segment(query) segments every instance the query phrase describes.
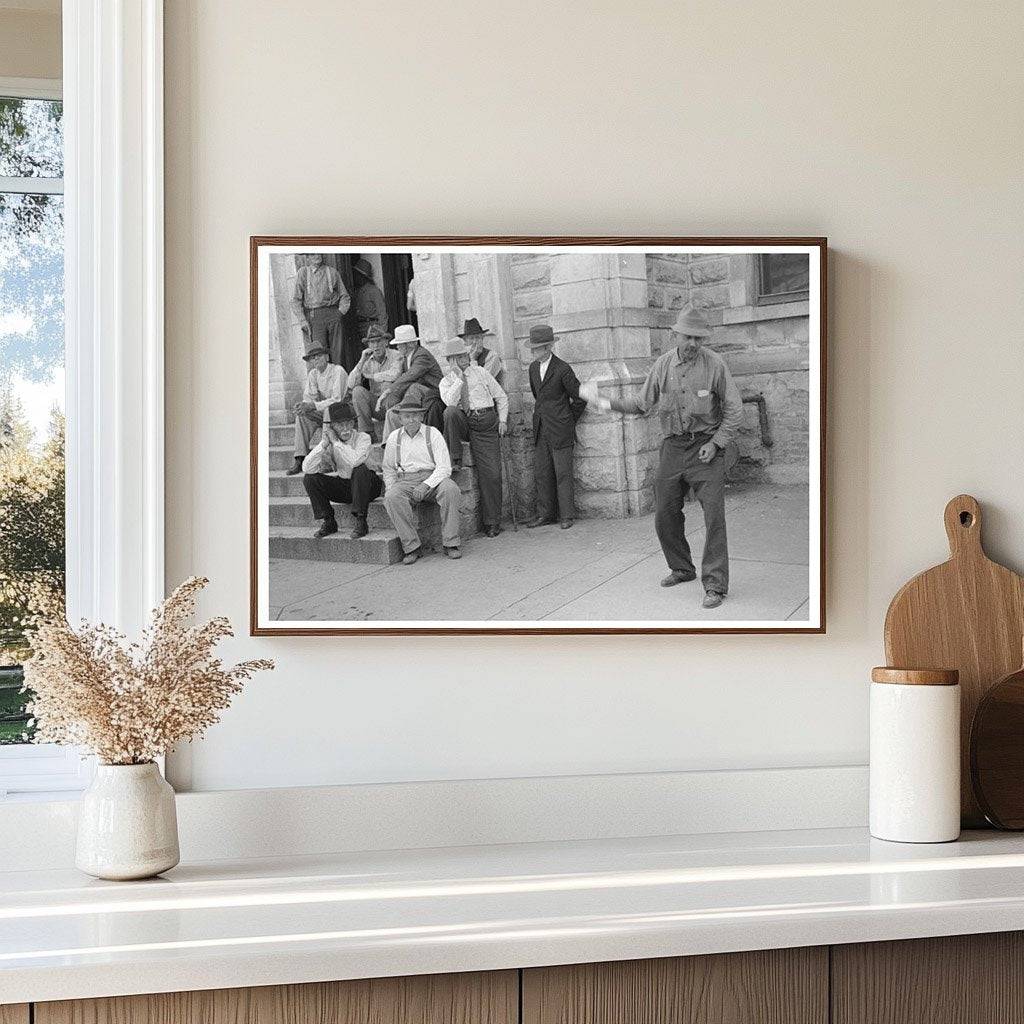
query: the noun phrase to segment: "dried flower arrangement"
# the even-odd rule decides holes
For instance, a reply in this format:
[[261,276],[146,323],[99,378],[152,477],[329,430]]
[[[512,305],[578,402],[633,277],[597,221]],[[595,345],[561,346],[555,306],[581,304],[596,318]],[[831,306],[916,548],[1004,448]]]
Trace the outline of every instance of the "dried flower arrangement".
[[200,735],[216,722],[245,681],[258,671],[274,668],[272,660],[249,660],[228,668],[212,652],[219,641],[233,634],[229,621],[221,616],[197,627],[188,624],[195,611],[196,597],[209,581],[194,576],[180,585],[155,612],[139,643],[128,644],[123,634],[107,626],[84,623],[75,631],[64,618],[39,621],[32,631],[33,656],[25,663],[25,688],[33,694],[29,709],[36,719],[35,741],[86,747],[111,766],[148,763],[180,742]]

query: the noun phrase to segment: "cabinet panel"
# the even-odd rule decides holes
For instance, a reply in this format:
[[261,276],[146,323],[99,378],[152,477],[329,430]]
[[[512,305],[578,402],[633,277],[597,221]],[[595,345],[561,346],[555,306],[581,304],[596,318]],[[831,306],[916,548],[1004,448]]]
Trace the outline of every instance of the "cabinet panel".
[[34,1024],[516,1024],[518,1013],[518,980],[516,971],[473,973],[164,994],[36,1004]]
[[1024,936],[1021,932],[833,946],[832,951],[832,1000],[834,1024],[1024,1024]]
[[28,1024],[29,1020],[29,1009],[27,1004],[7,1004],[5,1005],[0,1005],[0,1024]]
[[531,969],[523,972],[523,1024],[752,1024],[825,1024],[828,1018],[828,955],[826,947],[818,947]]

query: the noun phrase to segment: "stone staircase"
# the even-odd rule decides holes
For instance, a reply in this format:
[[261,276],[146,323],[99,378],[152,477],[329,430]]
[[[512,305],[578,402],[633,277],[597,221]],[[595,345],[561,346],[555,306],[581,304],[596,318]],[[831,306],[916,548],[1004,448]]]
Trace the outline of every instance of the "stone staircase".
[[[312,536],[317,527],[300,475],[288,476],[286,471],[293,465],[294,427],[284,412],[272,411],[270,427],[268,536],[270,558],[280,558],[384,565],[397,563],[404,557],[401,544],[380,497],[371,503],[367,514],[368,535],[355,541],[348,537],[355,522],[347,504],[333,504],[339,532],[321,540]],[[452,475],[462,492],[462,539],[479,533],[479,493],[468,442],[463,450],[463,468]],[[433,503],[418,506],[419,529],[425,550],[441,550],[439,511]],[[368,465],[379,471],[383,448],[377,444],[371,452]]]

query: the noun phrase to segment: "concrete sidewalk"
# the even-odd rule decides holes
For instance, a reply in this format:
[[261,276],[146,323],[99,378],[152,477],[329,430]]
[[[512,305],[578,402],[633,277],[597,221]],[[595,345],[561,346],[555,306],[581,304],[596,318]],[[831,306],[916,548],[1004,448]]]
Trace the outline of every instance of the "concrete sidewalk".
[[[465,543],[461,561],[451,561],[439,553],[426,556],[413,566],[322,563],[306,560],[270,559],[270,613],[275,620],[359,621],[490,620],[650,620],[654,621],[797,620],[807,616],[809,589],[808,560],[808,491],[806,486],[759,485],[745,488],[731,487],[726,497],[730,553],[730,595],[719,609],[705,611],[699,606],[704,593],[699,581],[670,588],[658,586],[667,569],[654,532],[653,515],[625,520],[580,520],[566,532],[554,525],[513,533],[509,527],[496,539],[476,537]],[[698,569],[703,546],[703,517],[698,504],[686,504],[686,531]]]

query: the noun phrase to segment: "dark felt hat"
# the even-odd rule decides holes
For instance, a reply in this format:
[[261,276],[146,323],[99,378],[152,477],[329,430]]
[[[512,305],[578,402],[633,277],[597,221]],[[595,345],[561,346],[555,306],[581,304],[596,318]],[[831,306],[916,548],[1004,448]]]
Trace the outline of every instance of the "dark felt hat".
[[481,325],[476,317],[465,320],[464,325],[464,330],[457,336],[464,338],[476,335],[482,335],[491,333],[489,329],[485,329]]
[[328,408],[329,422],[334,423],[345,421],[357,421],[357,416],[353,407],[350,403],[346,401],[332,403]]
[[363,341],[364,347],[368,346],[373,340],[383,340],[389,343],[393,337],[391,333],[383,330],[376,324],[371,324]]
[[423,413],[426,411],[423,405],[417,399],[406,397],[395,407],[398,413],[409,412],[416,412]]
[[545,324],[531,326],[528,343],[530,347],[538,347],[544,345],[550,345],[555,343],[555,336],[552,326]]
[[372,280],[373,274],[372,266],[369,261],[362,257],[358,257],[353,263],[352,268],[355,273],[359,273],[366,278]]
[[321,346],[316,346],[307,351],[302,358],[304,361],[308,361],[320,355],[329,355],[329,351]]

